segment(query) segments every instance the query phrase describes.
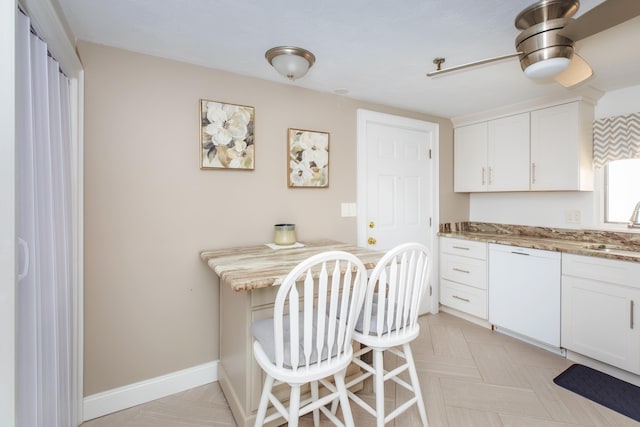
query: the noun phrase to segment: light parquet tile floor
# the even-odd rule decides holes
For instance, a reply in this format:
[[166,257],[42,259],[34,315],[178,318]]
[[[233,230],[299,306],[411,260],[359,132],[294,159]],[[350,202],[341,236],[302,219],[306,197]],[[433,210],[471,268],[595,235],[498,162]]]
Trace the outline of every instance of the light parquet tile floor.
[[[563,427],[640,426],[637,422],[555,385],[551,380],[573,363],[565,358],[479,326],[443,312],[421,317],[421,334],[412,344],[430,427]],[[215,383],[196,388],[83,423],[81,427],[167,427],[234,426],[234,421],[219,385]],[[395,425],[405,427],[420,426],[419,418],[415,406],[396,420]],[[375,420],[353,403],[354,418],[358,427],[375,426]],[[360,394],[366,401],[374,402],[374,396],[369,382]],[[392,383],[384,390],[387,397],[397,393]],[[307,416],[299,424],[304,427],[313,426],[312,420]],[[405,390],[397,388],[398,399],[403,399]],[[322,426],[331,425],[327,420],[323,420]],[[391,357],[385,363],[394,364]],[[393,400],[386,400],[390,406]]]

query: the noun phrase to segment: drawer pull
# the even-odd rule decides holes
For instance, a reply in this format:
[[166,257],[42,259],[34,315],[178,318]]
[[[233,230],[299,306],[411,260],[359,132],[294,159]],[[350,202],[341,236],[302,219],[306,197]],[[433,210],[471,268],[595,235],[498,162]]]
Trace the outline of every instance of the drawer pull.
[[458,295],[453,295],[452,297],[459,300],[469,303],[470,301],[469,299],[457,296]]
[[634,329],[634,301],[632,300],[630,300],[630,329]]
[[457,246],[453,246],[454,249],[466,250],[470,250],[470,248],[468,247]]
[[531,254],[520,252],[513,251],[510,253],[518,255],[523,255],[528,256]]
[[452,268],[453,271],[455,271],[463,273],[470,274],[470,271],[457,268]]

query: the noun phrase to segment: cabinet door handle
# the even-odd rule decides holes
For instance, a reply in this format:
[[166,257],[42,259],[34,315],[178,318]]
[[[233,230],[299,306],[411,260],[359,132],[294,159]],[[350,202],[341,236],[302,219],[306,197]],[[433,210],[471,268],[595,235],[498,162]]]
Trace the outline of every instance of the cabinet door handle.
[[482,167],[481,174],[481,180],[483,187],[485,184],[485,169],[486,168]]
[[536,166],[535,162],[532,162],[531,167],[531,180],[532,184],[535,184],[536,182]]
[[488,167],[488,184],[491,185],[493,180],[492,177],[493,173],[492,171],[492,167]]
[[453,295],[453,298],[469,303],[470,301],[469,299],[460,297],[456,295]]
[[457,268],[452,268],[453,271],[455,271],[463,273],[470,274],[470,271]]
[[470,250],[470,248],[469,247],[453,246],[454,249],[465,250]]
[[630,300],[630,311],[629,315],[630,321],[630,329],[634,329],[634,301],[632,300]]

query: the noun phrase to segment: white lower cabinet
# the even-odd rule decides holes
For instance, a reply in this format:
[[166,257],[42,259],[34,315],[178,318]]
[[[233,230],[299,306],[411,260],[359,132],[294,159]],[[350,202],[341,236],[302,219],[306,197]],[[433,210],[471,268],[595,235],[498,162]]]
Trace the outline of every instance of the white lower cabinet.
[[564,254],[562,258],[562,322],[561,341],[564,348],[640,375],[640,312],[638,308],[640,304],[640,263],[629,262],[592,257]]
[[440,300],[441,304],[486,320],[488,316],[487,270],[487,244],[482,242],[451,238],[440,237]]

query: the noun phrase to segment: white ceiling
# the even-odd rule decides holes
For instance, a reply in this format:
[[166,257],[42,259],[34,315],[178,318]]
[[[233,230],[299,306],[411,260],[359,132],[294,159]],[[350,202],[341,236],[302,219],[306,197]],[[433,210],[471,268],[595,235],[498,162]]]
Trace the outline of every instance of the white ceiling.
[[[187,62],[245,75],[327,92],[343,89],[350,91],[346,96],[449,118],[461,116],[540,98],[576,96],[588,86],[607,91],[640,84],[640,17],[578,42],[577,51],[593,68],[595,76],[570,91],[554,82],[537,82],[527,79],[521,71],[517,59],[506,60],[434,78],[425,77],[425,73],[434,69],[433,57],[446,57],[445,67],[515,52],[514,41],[519,32],[512,23],[518,13],[534,0],[327,0],[322,1],[284,0],[58,0],[74,35],[78,39]],[[306,76],[294,82],[288,82],[273,69],[264,58],[265,50],[278,45],[292,45],[306,48],[316,54],[316,63]],[[583,0],[577,17],[603,0]]]

